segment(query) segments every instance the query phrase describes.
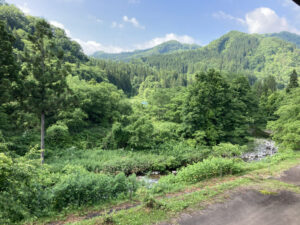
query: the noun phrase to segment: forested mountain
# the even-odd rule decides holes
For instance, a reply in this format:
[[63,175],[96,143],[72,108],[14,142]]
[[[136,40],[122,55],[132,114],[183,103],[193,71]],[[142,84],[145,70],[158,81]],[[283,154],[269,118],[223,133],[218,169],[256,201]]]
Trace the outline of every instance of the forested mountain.
[[291,43],[294,43],[299,49],[300,47],[300,36],[296,34],[285,31],[278,33],[266,34],[266,36],[271,37],[276,37]]
[[196,50],[188,51],[166,55],[159,55],[140,58],[142,61],[152,67],[159,69],[170,70],[170,69],[175,70],[180,73],[185,73],[192,74],[198,71],[206,71],[211,68],[216,68],[221,71],[248,74],[252,74],[260,78],[270,75],[274,76],[278,82],[286,84],[288,80],[288,74],[294,69],[300,70],[300,50],[295,45],[273,37],[264,37],[263,35],[242,33],[237,31],[233,31],[228,33],[206,46]]
[[92,57],[102,59],[108,59],[118,61],[123,61],[127,62],[134,58],[150,56],[152,55],[165,54],[184,51],[189,50],[197,49],[201,47],[200,46],[195,44],[184,44],[174,40],[173,40],[166,42],[149,49],[142,50],[138,50],[131,52],[127,52],[112,54],[114,53],[97,52],[92,55]]
[[[84,54],[80,45],[66,36],[64,30],[51,25],[44,19],[26,15],[13,5],[9,5],[0,0],[0,224],[34,224],[49,222],[51,217],[66,215],[88,207],[95,214],[95,209],[105,210],[104,206],[116,203],[142,202],[139,208],[147,207],[146,214],[152,216],[152,209],[165,211],[176,209],[156,200],[151,196],[177,191],[203,180],[207,183],[209,178],[257,170],[257,168],[270,168],[287,158],[294,158],[293,150],[300,150],[300,91],[297,72],[300,68],[300,50],[293,44],[275,37],[267,37],[263,35],[253,35],[232,31],[204,47],[184,45],[174,40],[144,51],[104,56],[113,60],[90,58]],[[247,164],[240,159],[243,152],[253,150],[254,139],[268,136],[264,131],[267,127],[273,131],[274,139],[283,151],[277,155],[262,162]],[[138,180],[135,176],[149,174],[153,171],[168,175],[152,186]],[[108,216],[102,224],[117,224]],[[131,219],[122,224],[132,224]],[[176,176],[171,172],[177,169]]]

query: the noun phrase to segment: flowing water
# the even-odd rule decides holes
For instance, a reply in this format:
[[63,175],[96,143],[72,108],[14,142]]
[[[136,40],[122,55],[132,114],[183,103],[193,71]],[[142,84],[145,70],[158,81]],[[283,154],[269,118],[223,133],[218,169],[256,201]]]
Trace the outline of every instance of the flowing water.
[[[244,161],[249,162],[254,161],[258,161],[268,156],[270,156],[274,155],[277,151],[278,150],[276,146],[274,141],[267,139],[255,139],[252,151],[243,154],[241,157]],[[160,178],[161,175],[157,172],[153,172],[151,175],[147,176],[140,176],[139,175],[138,180],[142,181],[147,188],[150,188],[157,183]],[[171,172],[175,172],[177,171],[173,171]]]
[[240,157],[245,161],[249,162],[250,161],[257,161],[262,159],[268,156],[272,156],[273,155],[277,152],[278,148],[276,146],[274,141],[267,139],[256,139],[255,138],[253,151],[245,153]]
[[154,184],[158,183],[159,178],[160,180],[160,175],[158,174],[152,174],[148,176],[139,176],[137,177],[139,181],[143,182],[144,184],[147,188],[151,188]]

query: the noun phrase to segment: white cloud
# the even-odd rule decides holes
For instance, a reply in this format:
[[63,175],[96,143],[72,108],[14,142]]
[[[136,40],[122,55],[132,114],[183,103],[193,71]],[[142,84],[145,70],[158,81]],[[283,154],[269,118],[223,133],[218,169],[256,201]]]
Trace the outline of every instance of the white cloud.
[[83,49],[84,52],[88,55],[90,55],[97,51],[102,51],[110,53],[118,53],[130,50],[126,49],[116,46],[105,46],[100,43],[93,41],[84,41],[80,39],[75,38],[74,40],[80,44]]
[[142,44],[139,44],[135,45],[136,49],[146,49],[151,48],[158,45],[171,40],[175,40],[180,42],[182,43],[193,44],[197,42],[191,37],[187,35],[182,35],[182,36],[174,34],[175,33],[170,33],[168,34],[167,34],[163,37],[158,37],[151,40]]
[[236,17],[233,16],[222,11],[219,11],[215,13],[214,12],[213,17],[220,19],[226,19],[235,21],[241,24],[245,24],[245,21],[243,19]]
[[124,26],[124,25],[120,23],[120,24],[114,21],[114,23],[113,21],[111,27],[114,28],[123,28]]
[[91,40],[85,41],[78,38],[72,37],[70,30],[66,29],[66,27],[61,23],[57,21],[50,21],[50,24],[54,26],[62,29],[65,30],[66,33],[68,37],[80,44],[85,54],[90,55],[97,51],[102,51],[112,53],[118,53],[130,50],[122,48],[121,47],[113,46],[105,46],[100,43]]
[[31,13],[31,11],[29,7],[28,6],[27,2],[26,2],[21,5],[16,5],[25,15],[26,13],[26,15]]
[[142,26],[135,17],[129,18],[127,16],[123,16],[123,21],[126,22],[131,23],[134,27],[142,29],[145,29],[145,26]]
[[265,7],[261,7],[254,10],[250,12],[246,13],[245,18],[241,18],[235,17],[229,14],[227,14],[221,11],[218,12],[213,14],[213,17],[221,19],[224,19],[233,20],[247,27],[249,33],[272,33],[276,32],[287,31],[295,33],[300,34],[300,30],[290,25],[285,17],[279,17],[274,10]]
[[[50,24],[59,28],[64,29],[68,37],[80,44],[85,54],[90,55],[98,51],[103,51],[109,53],[114,53],[127,52],[132,51],[138,49],[144,49],[151,48],[164,42],[172,40],[176,40],[182,43],[185,43],[192,44],[197,42],[191,37],[187,35],[182,35],[182,36],[171,33],[167,34],[163,37],[158,37],[151,40],[142,44],[138,44],[133,46],[133,48],[123,48],[118,46],[108,45],[107,46],[95,41],[91,40],[85,41],[81,39],[73,37],[72,36],[70,31],[61,23],[53,20],[54,21],[50,21]],[[115,22],[113,22],[114,27],[118,27],[123,24],[119,24]]]
[[98,23],[103,23],[103,20],[97,18],[96,21]]
[[289,24],[286,18],[282,17],[279,17],[274,10],[273,10],[269,8],[260,7],[262,8],[258,8],[253,11],[246,14],[245,18],[246,24],[247,24],[249,33],[269,33],[285,31],[289,31],[295,33],[300,33],[300,30],[297,29]]
[[69,29],[66,29],[64,25],[62,23],[55,21],[50,21],[49,23],[54,26],[62,29],[65,30],[66,35],[69,37],[71,37],[71,33]]

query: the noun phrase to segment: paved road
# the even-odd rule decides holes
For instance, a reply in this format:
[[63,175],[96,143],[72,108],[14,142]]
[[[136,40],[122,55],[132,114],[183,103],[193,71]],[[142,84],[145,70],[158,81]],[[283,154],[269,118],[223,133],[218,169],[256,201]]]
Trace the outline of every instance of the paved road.
[[[190,225],[300,225],[300,194],[296,194],[288,191],[282,191],[276,194],[261,194],[260,192],[253,190],[245,190],[234,195],[227,202],[212,205],[208,209],[188,214],[181,215],[181,217],[173,224]],[[279,179],[285,182],[292,183],[296,185],[300,185],[300,165],[285,172],[283,176]]]

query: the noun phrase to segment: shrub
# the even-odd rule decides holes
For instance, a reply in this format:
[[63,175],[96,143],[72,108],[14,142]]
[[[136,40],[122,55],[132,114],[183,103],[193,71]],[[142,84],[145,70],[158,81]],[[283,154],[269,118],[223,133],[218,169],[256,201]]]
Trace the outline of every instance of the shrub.
[[65,124],[61,123],[57,123],[52,125],[47,129],[46,133],[47,133],[46,139],[49,144],[53,146],[58,146],[62,147],[63,146],[67,143],[69,135],[69,131],[67,126]]
[[23,158],[12,159],[4,154],[0,153],[0,220],[0,224],[11,224],[26,218],[34,216],[38,217],[45,214],[49,205],[48,187],[51,186],[52,178],[46,165],[42,169],[39,162],[32,160],[28,161]]
[[219,145],[215,146],[212,147],[212,155],[216,157],[232,157],[239,156],[246,150],[246,146],[242,146],[236,145],[229,143],[220,143]]
[[188,166],[179,171],[176,177],[176,180],[178,180],[182,182],[191,183],[195,183],[205,179],[218,176],[222,176],[228,174],[234,174],[239,173],[243,171],[242,162],[238,162],[236,159],[216,158],[211,158],[203,161],[204,162],[197,163],[193,165]]
[[147,208],[152,209],[164,209],[166,208],[166,204],[163,203],[156,199],[151,195],[148,194],[143,200],[144,203]]
[[134,176],[127,178],[123,172],[114,177],[108,175],[91,173],[86,170],[82,167],[76,166],[68,166],[64,169],[65,173],[60,179],[52,190],[53,194],[52,198],[54,209],[59,210],[69,205],[75,205],[80,206],[86,204],[101,202],[107,201],[120,195],[132,195],[132,193],[136,191],[137,187],[137,182]]

